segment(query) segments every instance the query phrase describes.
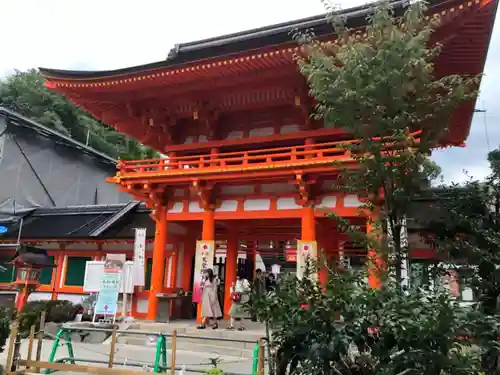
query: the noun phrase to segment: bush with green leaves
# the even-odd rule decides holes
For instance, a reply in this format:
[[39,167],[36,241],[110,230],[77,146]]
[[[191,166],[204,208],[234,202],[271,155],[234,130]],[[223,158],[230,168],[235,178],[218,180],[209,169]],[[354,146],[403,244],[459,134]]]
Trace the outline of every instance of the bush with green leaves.
[[336,271],[330,270],[328,284],[323,289],[318,283],[307,278],[301,280],[291,277],[282,278],[278,291],[256,299],[253,308],[260,321],[267,321],[272,330],[271,344],[275,353],[272,367],[277,375],[291,374],[344,375],[377,375],[400,374],[411,375],[478,374],[488,366],[481,363],[482,354],[495,346],[499,328],[496,317],[486,316],[472,308],[460,306],[446,290],[430,290],[418,289],[403,291],[395,280],[387,279],[383,288],[374,289],[366,284],[366,271],[358,273],[348,270]]
[[10,334],[11,321],[11,317],[12,313],[11,313],[10,309],[9,309],[4,308],[0,309],[0,351],[1,353],[4,349],[5,344]]
[[18,315],[19,323],[19,332],[24,336],[28,334],[31,326],[35,325],[37,331],[40,326],[40,318],[43,311],[46,311],[46,322],[62,323],[74,320],[79,307],[73,304],[72,302],[63,300],[52,300],[48,301],[33,301],[26,304],[23,309]]

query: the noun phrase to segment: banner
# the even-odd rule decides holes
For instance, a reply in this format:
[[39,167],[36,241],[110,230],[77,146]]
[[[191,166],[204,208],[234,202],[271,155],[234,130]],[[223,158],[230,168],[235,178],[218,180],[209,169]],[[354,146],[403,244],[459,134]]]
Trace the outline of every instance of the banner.
[[214,249],[215,245],[215,241],[197,241],[196,250],[196,254],[194,270],[193,275],[193,296],[192,301],[196,303],[201,303],[201,292],[202,294],[201,286],[204,281],[203,277],[203,273],[206,269],[213,268],[213,263],[215,254]]
[[[300,279],[304,276],[306,268],[307,258],[314,262],[316,262],[318,258],[317,255],[317,245],[316,241],[303,241],[299,240],[297,243],[297,271],[296,276]],[[317,278],[317,272],[310,275],[311,278]]]
[[116,315],[117,309],[117,304],[119,292],[123,265],[124,265],[126,258],[125,254],[107,254],[104,266],[104,271],[102,276],[100,288],[95,307],[94,316],[99,315],[112,316]]
[[146,228],[135,228],[134,254],[134,264],[132,276],[133,278],[133,285],[140,286],[145,286],[145,260],[146,238]]

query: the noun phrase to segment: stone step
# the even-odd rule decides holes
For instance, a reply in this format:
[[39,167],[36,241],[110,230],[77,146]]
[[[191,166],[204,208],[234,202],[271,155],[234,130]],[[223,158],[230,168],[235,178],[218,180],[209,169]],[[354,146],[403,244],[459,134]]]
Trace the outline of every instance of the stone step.
[[[120,333],[117,338],[117,342],[123,344],[142,346],[156,346],[156,338],[153,333],[162,333],[171,334],[175,328],[177,332],[177,349],[182,350],[197,351],[211,353],[218,355],[225,355],[238,356],[246,358],[252,358],[255,343],[264,336],[264,332],[260,329],[254,329],[252,325],[249,330],[241,331],[229,331],[222,327],[216,330],[212,330],[209,326],[204,330],[200,330],[191,324],[185,325],[175,324],[141,323],[129,325],[128,329],[132,331],[130,334],[124,333]],[[142,335],[134,333],[133,331],[150,332],[152,335]],[[167,348],[171,348],[171,338],[167,336]]]
[[[185,338],[179,337],[176,342],[176,349],[194,352],[206,353],[216,355],[232,356],[246,358],[252,358],[255,344],[251,343],[240,343],[224,341],[215,337],[210,339],[200,338]],[[152,336],[120,334],[117,338],[117,343],[145,347],[155,347],[157,342],[156,337]],[[172,342],[169,337],[167,340],[167,349],[172,349]]]

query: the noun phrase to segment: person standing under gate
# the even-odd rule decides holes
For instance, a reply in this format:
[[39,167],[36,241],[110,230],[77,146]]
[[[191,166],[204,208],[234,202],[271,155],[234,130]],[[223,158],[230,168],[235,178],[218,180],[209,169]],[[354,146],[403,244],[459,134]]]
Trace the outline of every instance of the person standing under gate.
[[204,273],[204,278],[203,282],[201,286],[202,290],[202,296],[201,300],[202,306],[201,312],[202,318],[202,324],[197,329],[205,329],[207,324],[210,324],[210,320],[213,319],[213,323],[212,328],[217,330],[218,326],[217,319],[222,317],[222,313],[218,297],[218,279],[216,278],[212,269],[207,269]]
[[235,321],[240,321],[240,327],[238,328],[239,332],[244,330],[244,319],[250,318],[248,311],[249,306],[251,287],[248,280],[238,275],[235,283],[231,287],[231,299],[232,303],[230,309],[228,313],[230,317],[230,324],[227,329],[230,330],[235,330]]

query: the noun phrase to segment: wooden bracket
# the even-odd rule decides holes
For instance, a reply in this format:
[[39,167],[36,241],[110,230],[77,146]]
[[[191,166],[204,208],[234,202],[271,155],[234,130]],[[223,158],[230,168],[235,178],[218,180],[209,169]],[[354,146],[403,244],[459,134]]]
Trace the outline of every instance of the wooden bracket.
[[193,118],[201,123],[204,131],[206,135],[209,140],[216,139],[218,134],[217,133],[217,126],[221,115],[221,111],[215,108],[211,108],[207,103],[201,103],[198,107],[193,113]]
[[313,120],[311,119],[311,115],[313,108],[312,100],[308,94],[308,88],[301,85],[299,89],[295,91],[294,104],[299,110],[302,118],[304,130],[308,130],[312,129],[313,125]]
[[199,180],[196,180],[192,182],[191,187],[200,200],[200,207],[206,210],[212,210],[217,208],[217,202],[215,198],[215,192],[213,183],[210,184],[205,182],[205,183]]
[[145,202],[146,206],[152,210],[151,217],[155,220],[157,220],[156,212],[160,209],[165,209],[169,200],[169,193],[166,188],[162,187],[155,186],[154,184],[144,184],[141,186],[135,186],[131,184],[127,184],[126,188],[129,194],[130,194],[136,199]]
[[295,200],[298,205],[306,206],[311,205],[315,203],[316,195],[316,179],[307,178],[301,173],[297,173],[293,182],[298,187],[299,197]]

